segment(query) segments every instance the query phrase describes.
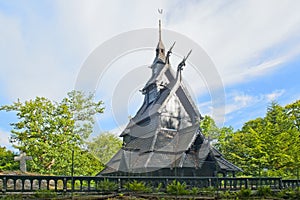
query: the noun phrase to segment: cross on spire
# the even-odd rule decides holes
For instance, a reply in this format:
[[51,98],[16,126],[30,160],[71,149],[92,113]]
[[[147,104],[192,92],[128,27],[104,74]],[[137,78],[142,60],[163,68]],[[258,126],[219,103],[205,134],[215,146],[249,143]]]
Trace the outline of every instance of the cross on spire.
[[21,151],[20,150],[20,154],[19,156],[15,156],[14,159],[14,161],[20,161],[20,171],[25,172],[27,171],[26,166],[26,161],[28,160],[32,160],[32,157],[30,156],[26,156],[26,153]]

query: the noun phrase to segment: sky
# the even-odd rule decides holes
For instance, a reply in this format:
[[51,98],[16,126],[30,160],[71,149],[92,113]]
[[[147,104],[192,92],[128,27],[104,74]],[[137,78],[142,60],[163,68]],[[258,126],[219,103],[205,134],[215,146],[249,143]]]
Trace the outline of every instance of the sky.
[[[194,48],[190,60],[183,72],[183,78],[192,96],[202,115],[212,115],[219,125],[231,126],[238,130],[248,120],[264,116],[268,105],[273,101],[285,105],[300,99],[300,86],[299,82],[300,66],[300,0],[278,0],[212,1],[208,0],[192,1],[94,1],[88,0],[40,1],[36,0],[20,1],[0,1],[0,105],[10,104],[18,99],[23,101],[42,96],[58,102],[70,91],[77,88],[79,81],[82,85],[81,74],[92,58],[97,58],[95,62],[99,61],[99,68],[91,68],[85,81],[95,81],[95,87],[89,90],[96,92],[95,100],[103,100],[105,104],[105,113],[96,117],[97,121],[92,137],[104,131],[110,131],[118,135],[126,124],[129,116],[133,116],[144,99],[139,91],[150,77],[151,71],[148,67],[154,59],[154,50],[158,41],[150,42],[150,45],[131,48],[130,45],[136,44],[143,39],[150,41],[159,36],[150,31],[158,29],[158,19],[162,20],[162,37],[168,49],[173,42],[167,39],[180,34],[202,48],[202,54],[213,63],[211,68],[193,63],[193,58],[201,57]],[[0,145],[12,149],[9,139],[11,128],[9,124],[17,120],[15,114],[0,111]],[[177,38],[171,62],[174,69],[184,55],[179,47],[188,40]],[[225,96],[221,104],[214,104],[213,99],[219,95],[213,92],[216,88],[213,83],[218,82],[222,83],[217,89]],[[101,66],[103,59],[112,57],[106,66]],[[212,77],[207,77],[204,69],[214,73]],[[213,111],[221,111],[221,115],[214,115]],[[100,76],[96,70],[105,69]],[[158,8],[163,9],[163,14],[158,14]],[[192,71],[200,67],[200,72]],[[129,91],[123,89],[125,84]],[[142,32],[146,34],[136,35]]]

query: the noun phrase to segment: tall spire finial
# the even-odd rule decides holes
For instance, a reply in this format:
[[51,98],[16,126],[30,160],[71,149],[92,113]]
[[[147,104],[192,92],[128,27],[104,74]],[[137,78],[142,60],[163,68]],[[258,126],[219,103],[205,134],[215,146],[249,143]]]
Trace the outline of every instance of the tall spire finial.
[[161,19],[159,19],[159,41],[161,41]]
[[159,40],[161,40],[161,21],[163,10],[164,9],[158,9],[159,17]]
[[[159,19],[159,39],[158,44],[156,50],[156,57],[154,62],[159,61],[164,63],[165,61],[165,48],[162,41],[161,30],[161,19]],[[161,15],[163,11],[162,9],[158,9],[159,14]]]

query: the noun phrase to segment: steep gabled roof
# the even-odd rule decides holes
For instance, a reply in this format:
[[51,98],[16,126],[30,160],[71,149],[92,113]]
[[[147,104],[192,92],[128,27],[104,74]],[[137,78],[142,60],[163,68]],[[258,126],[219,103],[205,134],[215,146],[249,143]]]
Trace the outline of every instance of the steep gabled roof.
[[201,116],[198,109],[181,79],[181,71],[185,65],[185,61],[191,51],[188,54],[178,66],[177,75],[172,69],[168,59],[172,48],[168,52],[167,59],[165,56],[165,49],[161,39],[161,28],[159,28],[159,41],[156,50],[156,56],[152,65],[151,64],[152,75],[145,85],[142,91],[145,96],[143,104],[134,117],[129,122],[127,126],[121,134],[124,138],[124,142],[123,146],[113,158],[107,163],[107,167],[100,174],[121,173],[144,173],[161,169],[188,168],[196,170],[199,175],[208,174],[213,175],[216,170],[222,171],[240,171],[242,170],[226,160],[218,150],[211,146],[209,140],[205,138],[200,129],[200,124]]
[[[164,88],[160,90],[156,99],[156,100],[149,104],[145,101],[134,117],[130,121],[125,129],[120,136],[123,136],[130,133],[132,131],[137,132],[141,132],[141,129],[143,129],[143,132],[146,133],[150,132],[154,126],[149,126],[150,130],[139,126],[137,127],[132,127],[137,125],[144,120],[156,114],[160,113],[162,108],[163,108],[167,101],[171,97],[170,93],[171,94],[175,93],[178,98],[186,111],[195,121],[200,121],[201,116],[189,93],[185,87],[183,82],[179,80],[174,78],[174,72],[169,65],[164,65],[164,67],[160,69],[159,73],[156,75],[151,77],[147,83],[144,88],[148,87],[150,84],[154,84],[162,82],[162,77],[167,77],[169,83],[164,86]],[[129,131],[130,127],[133,129]],[[162,66],[159,63],[158,66]],[[151,123],[155,123],[153,120]],[[135,133],[131,135],[136,135]]]

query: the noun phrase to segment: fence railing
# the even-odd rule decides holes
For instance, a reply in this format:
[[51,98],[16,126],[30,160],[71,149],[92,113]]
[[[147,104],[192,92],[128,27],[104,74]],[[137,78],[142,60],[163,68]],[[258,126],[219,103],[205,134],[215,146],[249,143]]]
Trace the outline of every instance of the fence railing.
[[124,190],[125,184],[133,180],[142,181],[156,188],[160,184],[162,184],[162,188],[166,188],[166,186],[174,180],[186,183],[188,187],[194,187],[203,188],[212,187],[218,190],[239,190],[243,188],[248,188],[254,190],[263,186],[268,186],[274,190],[278,190],[289,187],[294,188],[300,186],[300,180],[283,180],[280,178],[235,178],[199,177],[136,177],[138,176],[130,177],[126,177],[122,176],[118,177],[101,177],[79,176],[72,177],[70,176],[37,176],[15,175],[0,175],[0,189],[2,193],[11,192],[18,192],[27,193],[42,190],[52,190],[52,191],[65,193],[72,192],[94,192],[98,193],[103,191],[98,187],[99,183],[105,179],[114,182],[118,185],[118,190]]

